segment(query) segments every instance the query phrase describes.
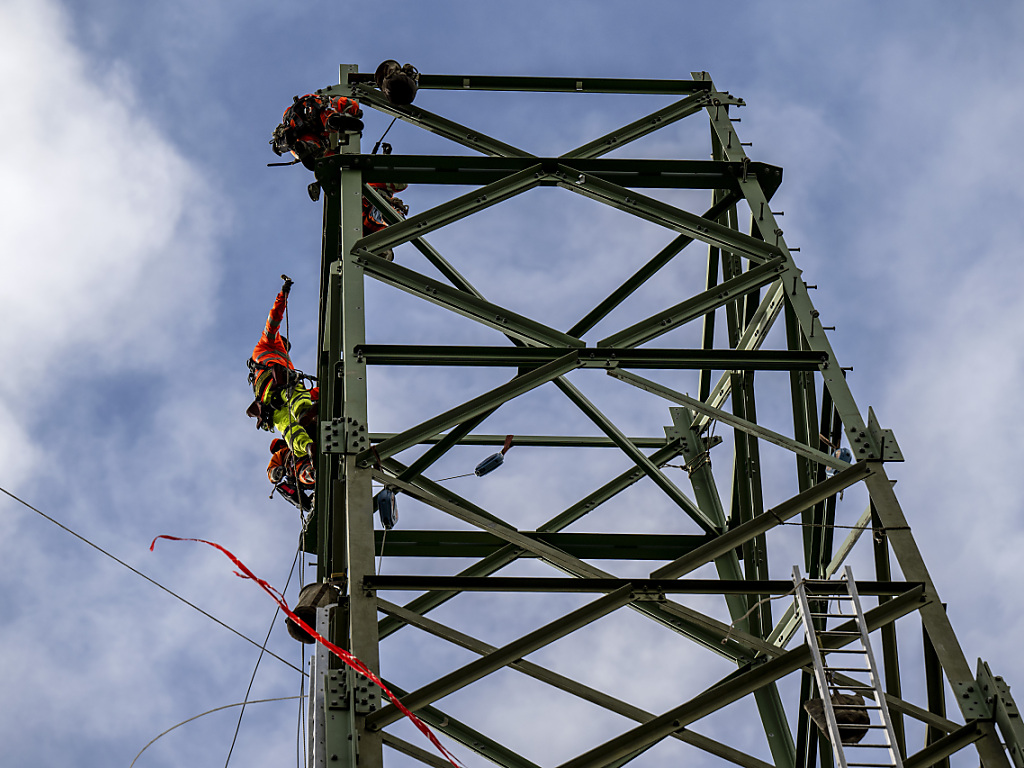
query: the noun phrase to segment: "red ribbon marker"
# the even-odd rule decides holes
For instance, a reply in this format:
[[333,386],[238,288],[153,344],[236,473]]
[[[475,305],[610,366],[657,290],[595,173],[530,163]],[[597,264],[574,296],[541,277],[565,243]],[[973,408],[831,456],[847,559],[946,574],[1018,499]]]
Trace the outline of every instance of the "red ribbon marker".
[[239,571],[234,572],[236,576],[256,582],[266,593],[272,597],[284,613],[304,630],[321,643],[344,663],[356,671],[373,681],[401,712],[411,720],[414,724],[455,768],[464,768],[442,744],[426,724],[404,705],[364,663],[351,653],[327,640],[294,613],[289,607],[281,594],[265,580],[258,577],[239,559],[231,552],[219,544],[201,539],[160,535],[153,539],[150,548],[152,552],[158,539],[166,539],[172,541],[190,541],[206,544],[220,551],[238,567]]

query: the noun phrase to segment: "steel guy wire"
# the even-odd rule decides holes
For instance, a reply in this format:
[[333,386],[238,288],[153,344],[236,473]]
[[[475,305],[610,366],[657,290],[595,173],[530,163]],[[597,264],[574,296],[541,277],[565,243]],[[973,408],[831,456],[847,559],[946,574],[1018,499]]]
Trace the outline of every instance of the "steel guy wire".
[[[152,584],[253,645],[260,648],[260,644],[240,632],[214,616],[125,562],[99,546],[2,487],[0,487],[0,491],[16,501],[80,540]],[[305,675],[304,671],[271,651],[266,651],[270,655]]]

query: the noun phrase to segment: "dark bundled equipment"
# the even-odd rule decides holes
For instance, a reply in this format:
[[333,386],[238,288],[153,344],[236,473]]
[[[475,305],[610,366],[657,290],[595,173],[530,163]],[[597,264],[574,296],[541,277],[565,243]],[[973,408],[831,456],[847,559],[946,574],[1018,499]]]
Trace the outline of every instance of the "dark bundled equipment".
[[[858,694],[832,693],[831,700],[839,731],[841,742],[845,745],[857,744],[867,732],[870,719],[864,704],[864,698]],[[808,714],[822,732],[828,739],[828,728],[823,699],[819,698],[811,698],[803,705]]]
[[397,105],[407,105],[412,103],[418,90],[419,74],[415,67],[408,63],[403,66],[395,60],[386,60],[379,65],[374,76],[375,83],[390,103]]
[[[316,615],[317,609],[337,602],[336,590],[331,585],[324,583],[312,583],[306,585],[301,589],[299,597],[293,611],[299,618],[312,628],[316,629]],[[285,620],[289,635],[294,639],[306,644],[313,644],[316,640],[289,617]]]

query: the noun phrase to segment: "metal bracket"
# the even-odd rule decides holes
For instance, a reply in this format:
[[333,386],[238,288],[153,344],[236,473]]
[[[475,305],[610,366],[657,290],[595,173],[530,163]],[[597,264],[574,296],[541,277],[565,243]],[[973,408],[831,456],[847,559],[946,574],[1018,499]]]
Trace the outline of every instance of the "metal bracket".
[[360,714],[368,714],[374,712],[380,708],[380,690],[378,686],[364,674],[355,672],[350,670],[355,679],[353,683],[355,707],[356,712]]
[[368,431],[365,424],[361,424],[351,417],[339,418],[321,422],[320,443],[322,453],[340,454],[363,451],[369,447]]
[[327,674],[326,706],[327,710],[348,711],[354,707],[356,714],[369,714],[380,708],[380,690],[378,686],[363,674],[347,668],[332,670]]
[[664,603],[667,599],[665,594],[662,590],[651,588],[636,588],[631,593],[631,601],[651,601]]
[[345,445],[345,437],[344,420],[340,418],[336,418],[329,421],[322,421],[320,425],[320,451],[324,453],[344,453]]
[[955,682],[950,685],[958,701],[958,704],[966,719],[991,720],[993,716],[992,711],[986,700],[982,685],[976,682]]
[[882,429],[879,424],[873,409],[869,406],[868,413],[868,430],[876,445],[880,446],[883,461],[888,461],[903,462],[904,458],[893,433],[892,429]]
[[1010,693],[1010,689],[1001,676],[994,676],[986,662],[979,658],[977,680],[986,703],[992,707],[999,730],[1008,749],[1015,768],[1024,768],[1024,723]]
[[351,705],[351,694],[349,684],[349,668],[330,671],[327,675],[326,710],[349,710]]

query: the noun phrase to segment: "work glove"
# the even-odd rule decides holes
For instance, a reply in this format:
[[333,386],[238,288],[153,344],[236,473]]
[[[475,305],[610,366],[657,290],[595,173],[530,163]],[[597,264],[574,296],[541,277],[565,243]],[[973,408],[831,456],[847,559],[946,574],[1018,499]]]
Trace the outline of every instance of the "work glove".
[[288,294],[293,284],[293,282],[290,278],[285,275],[281,275],[281,277],[284,282],[283,288],[282,289],[285,294]]

